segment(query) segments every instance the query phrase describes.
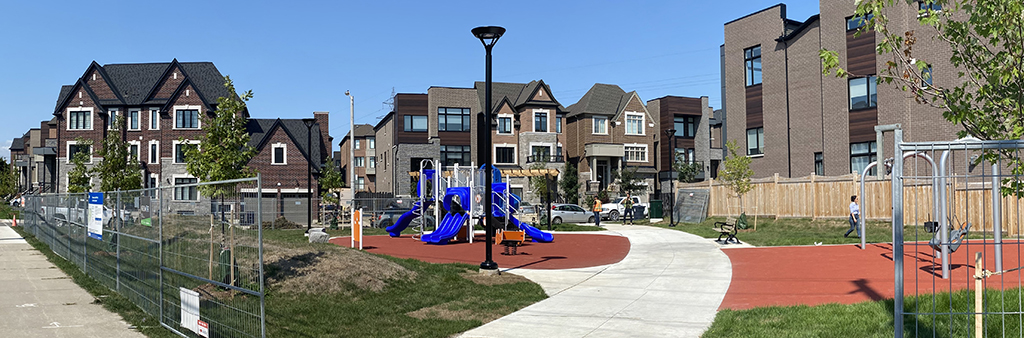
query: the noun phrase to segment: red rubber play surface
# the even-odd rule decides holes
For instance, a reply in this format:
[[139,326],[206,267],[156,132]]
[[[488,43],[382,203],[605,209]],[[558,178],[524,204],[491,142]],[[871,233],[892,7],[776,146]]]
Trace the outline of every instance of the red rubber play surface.
[[[621,236],[585,234],[567,234],[559,233],[554,235],[554,241],[549,243],[536,243],[528,242],[519,247],[517,255],[503,255],[505,246],[495,244],[492,248],[492,257],[500,268],[557,269],[579,268],[611,264],[621,261],[629,251],[630,245],[628,239]],[[445,245],[434,245],[425,243],[404,233],[401,237],[393,238],[389,236],[365,236],[363,245],[364,251],[403,258],[410,258],[435,263],[446,263],[459,262],[477,265],[483,261],[485,256],[485,237],[481,234],[476,235],[473,243],[453,243]],[[350,246],[350,237],[333,238],[330,242],[342,246]]]
[[[761,306],[839,303],[848,304],[894,297],[894,269],[891,243],[868,244],[866,250],[861,250],[858,245],[748,248],[723,249],[732,262],[732,281],[720,309],[747,309]],[[974,286],[974,253],[982,251],[986,269],[995,270],[994,249],[991,242],[981,246],[979,242],[965,242],[950,258],[950,279],[941,279],[941,261],[924,242],[919,246],[907,243],[904,254],[904,294],[908,296],[930,294],[934,290],[959,290]],[[1019,267],[1024,250],[1017,242],[1003,241],[1003,270]],[[1024,279],[1024,275],[1014,272],[1006,275],[994,276],[986,279],[985,288],[1019,288],[1018,280]]]

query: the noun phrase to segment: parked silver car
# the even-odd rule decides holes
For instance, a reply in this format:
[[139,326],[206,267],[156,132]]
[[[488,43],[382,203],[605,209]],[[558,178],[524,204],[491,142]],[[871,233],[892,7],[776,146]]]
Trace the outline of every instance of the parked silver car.
[[551,220],[553,224],[560,224],[564,222],[571,223],[594,223],[595,221],[594,214],[575,204],[556,204],[552,206],[552,216]]

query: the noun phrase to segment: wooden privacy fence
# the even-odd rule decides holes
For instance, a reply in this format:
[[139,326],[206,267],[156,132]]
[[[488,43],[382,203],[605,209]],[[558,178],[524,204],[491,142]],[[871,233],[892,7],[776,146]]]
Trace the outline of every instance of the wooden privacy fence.
[[[724,182],[712,180],[698,183],[678,184],[676,188],[709,189],[708,216],[738,216],[742,211],[751,216],[782,218],[848,218],[850,199],[851,195],[860,195],[860,175],[854,174],[839,176],[809,176],[797,178],[783,178],[776,175],[772,177],[752,180],[753,189],[742,197],[742,202]],[[987,230],[993,229],[991,184],[972,180],[969,184],[950,178],[947,183],[951,186],[947,189],[948,216],[959,222],[971,222],[973,231]],[[933,211],[932,183],[930,179],[907,180],[904,185],[904,225],[920,225],[927,221],[939,221]],[[860,196],[861,214],[869,220],[891,220],[891,181],[869,176],[865,182],[865,196]],[[1001,198],[1002,230],[1012,235],[1020,234],[1020,224],[1024,219],[1024,200],[1010,196]]]

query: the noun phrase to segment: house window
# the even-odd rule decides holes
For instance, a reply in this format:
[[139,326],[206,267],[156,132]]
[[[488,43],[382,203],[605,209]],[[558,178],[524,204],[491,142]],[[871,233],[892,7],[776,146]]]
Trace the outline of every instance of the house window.
[[365,161],[364,163],[365,159],[364,157],[355,157],[354,160],[354,166],[357,167],[364,167]]
[[174,189],[174,200],[187,201],[194,201],[198,199],[198,191],[196,186],[180,187],[176,185],[183,185],[194,184],[198,183],[198,178],[175,178],[173,183],[177,186]]
[[132,110],[129,110],[128,114],[128,118],[127,122],[129,130],[140,130],[140,125],[139,120],[140,112],[137,108]]
[[141,159],[140,150],[140,142],[138,141],[130,141],[129,144],[129,159],[133,161],[137,161]]
[[607,117],[598,117],[594,116],[593,119],[593,134],[607,134],[608,121]]
[[676,160],[686,163],[693,163],[695,160],[695,148],[675,148]]
[[194,109],[189,110],[176,110],[175,114],[176,116],[175,128],[186,129],[199,129],[199,111]]
[[151,141],[149,144],[149,163],[153,164],[157,164],[159,159],[159,145],[158,141]]
[[750,86],[760,84],[762,83],[761,46],[755,46],[744,50],[745,58],[745,68],[746,86]]
[[366,178],[357,176],[357,180],[356,189],[363,190],[365,190],[365,179]]
[[443,166],[453,166],[458,163],[461,166],[467,166],[471,164],[471,153],[470,146],[446,146],[442,145],[440,148],[440,161]]
[[691,138],[695,138],[698,126],[699,118],[692,116],[678,116],[674,118],[675,137]]
[[512,117],[498,117],[498,125],[497,134],[512,134]]
[[376,168],[376,161],[375,157],[367,157],[368,165],[369,168]]
[[814,166],[815,174],[818,175],[824,175],[823,153],[821,152],[818,152],[814,153]]
[[942,5],[934,2],[936,0],[930,0],[928,1],[918,1],[919,12],[918,17],[924,17],[929,15],[933,12],[942,12]]
[[625,160],[628,162],[647,162],[647,145],[627,145],[624,147],[625,153]]
[[548,112],[534,112],[534,125],[533,132],[548,132]]
[[354,141],[355,149],[361,149],[361,139],[357,139]]
[[562,133],[562,123],[563,117],[560,115],[556,115],[555,123],[556,133]]
[[856,16],[847,18],[847,31],[855,30],[865,26],[873,18],[873,14],[870,13],[864,16]]
[[91,111],[70,111],[68,114],[68,130],[91,130]]
[[367,138],[368,149],[375,149],[375,139],[374,137],[371,137]]
[[764,153],[764,127],[757,128],[747,129],[747,156],[760,155]]
[[287,165],[287,148],[286,144],[282,143],[272,144],[272,164],[277,165]]
[[532,162],[549,162],[550,160],[551,150],[550,146],[532,146],[531,148]]
[[438,131],[457,132],[470,131],[471,125],[470,109],[466,108],[438,108]]
[[186,163],[186,156],[185,154],[188,149],[197,147],[197,144],[193,143],[174,143],[175,153],[175,163]]
[[854,78],[849,80],[850,111],[855,110],[877,107],[876,76],[870,76],[868,77]]
[[427,116],[417,116],[405,115],[404,118],[404,131],[409,132],[427,132]]
[[108,130],[113,129],[115,128],[114,124],[116,121],[118,114],[118,110],[115,108],[108,110],[108,117],[106,122],[106,126]]
[[924,69],[921,71],[922,81],[921,87],[923,88],[927,88],[932,86],[933,82],[932,71],[932,66],[929,65],[929,66]]
[[[876,161],[877,151],[876,142],[872,141],[873,142],[851,143],[850,146],[850,158],[851,172],[859,174],[863,173],[864,169],[872,162]],[[872,168],[867,175],[876,175],[876,168]]]
[[644,135],[644,114],[629,113],[625,113],[626,123],[626,128],[625,133],[628,135]]
[[[72,143],[68,145],[68,161],[70,162],[74,157],[77,153],[84,153],[87,155],[91,155],[91,146],[87,144],[80,145]],[[91,157],[90,160],[91,162]]]
[[160,120],[159,111],[158,109],[151,109],[150,112],[150,130],[159,130],[159,124]]
[[495,147],[495,163],[504,164],[512,164],[516,163],[515,158],[515,147]]

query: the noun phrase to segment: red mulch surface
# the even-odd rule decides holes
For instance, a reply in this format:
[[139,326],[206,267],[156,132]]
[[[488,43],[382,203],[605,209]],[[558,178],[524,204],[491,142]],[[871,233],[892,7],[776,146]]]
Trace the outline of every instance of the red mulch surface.
[[[518,248],[518,255],[504,255],[504,246],[496,243],[492,248],[492,257],[500,268],[555,269],[579,268],[611,264],[621,261],[629,251],[630,245],[628,239],[622,236],[586,234],[567,234],[559,233],[554,235],[554,241],[549,243],[539,243],[527,242]],[[401,237],[379,236],[364,236],[363,249],[368,252],[403,258],[410,258],[435,263],[450,263],[457,262],[477,265],[483,261],[485,256],[485,236],[481,234],[476,235],[473,243],[452,243],[444,245],[427,244],[405,233]],[[348,247],[351,242],[350,236],[331,239],[331,243]]]
[[[720,309],[739,310],[765,306],[816,305],[830,303],[850,304],[894,297],[894,264],[892,260],[892,245],[888,243],[868,244],[865,251],[856,245],[747,248],[724,249],[732,264],[732,281]],[[906,243],[904,251],[904,292],[905,296],[930,295],[934,290],[943,291],[973,288],[974,252],[983,252],[984,268],[995,271],[995,251],[991,241],[984,242],[977,240],[965,242],[950,258],[950,279],[941,279],[941,260],[926,243]],[[1021,271],[1004,274],[985,279],[985,288],[1020,288],[1024,275]],[[1021,242],[1003,240],[1003,269],[1017,268],[1024,252]]]

